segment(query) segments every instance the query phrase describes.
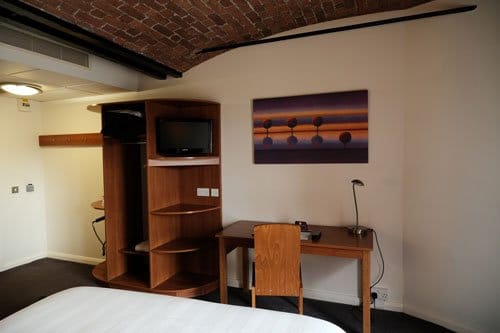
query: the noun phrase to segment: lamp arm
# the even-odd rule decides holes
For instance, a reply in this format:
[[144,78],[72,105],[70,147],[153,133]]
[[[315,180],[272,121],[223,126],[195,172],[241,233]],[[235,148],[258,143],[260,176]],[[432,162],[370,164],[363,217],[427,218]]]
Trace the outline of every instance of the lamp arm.
[[356,197],[355,188],[355,184],[352,184],[352,188],[354,200],[355,205],[356,221],[356,226],[360,225],[358,223],[358,210]]

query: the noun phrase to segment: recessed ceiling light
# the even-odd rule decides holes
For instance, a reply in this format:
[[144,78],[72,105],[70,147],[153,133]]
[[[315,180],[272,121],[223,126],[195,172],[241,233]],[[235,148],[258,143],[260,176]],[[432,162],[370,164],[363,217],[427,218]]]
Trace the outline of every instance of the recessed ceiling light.
[[2,83],[0,84],[0,88],[5,91],[12,94],[22,96],[30,96],[35,95],[42,92],[41,87],[33,84],[24,83],[20,83],[6,82],[7,83]]

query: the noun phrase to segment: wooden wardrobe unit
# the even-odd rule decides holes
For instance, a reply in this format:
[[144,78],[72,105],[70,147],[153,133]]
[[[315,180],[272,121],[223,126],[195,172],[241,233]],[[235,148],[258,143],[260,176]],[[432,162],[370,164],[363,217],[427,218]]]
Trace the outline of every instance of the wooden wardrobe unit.
[[[192,297],[210,292],[218,287],[218,255],[215,234],[222,229],[221,203],[220,132],[220,105],[212,102],[180,100],[145,100],[101,105],[103,128],[111,126],[119,127],[128,125],[112,124],[113,118],[106,115],[119,113],[123,111],[142,115],[145,131],[134,138],[126,137],[103,136],[104,197],[106,244],[106,261],[96,266],[93,272],[95,277],[113,287],[154,292],[172,295]],[[156,123],[161,117],[174,120],[197,119],[210,119],[212,123],[212,152],[209,156],[167,157],[156,154]],[[218,196],[197,196],[197,188],[219,189]],[[145,240],[149,241],[149,251],[135,251],[135,245]]]

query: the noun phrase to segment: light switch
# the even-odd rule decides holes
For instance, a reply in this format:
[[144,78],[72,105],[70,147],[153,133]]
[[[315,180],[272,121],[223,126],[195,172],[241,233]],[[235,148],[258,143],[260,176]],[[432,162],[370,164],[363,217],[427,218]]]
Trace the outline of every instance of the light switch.
[[210,190],[212,198],[213,197],[219,197],[219,189],[217,188],[211,188]]
[[11,193],[15,194],[18,193],[19,193],[19,186],[12,186],[11,189]]
[[26,192],[34,192],[34,185],[30,183],[31,184],[27,184],[26,187]]

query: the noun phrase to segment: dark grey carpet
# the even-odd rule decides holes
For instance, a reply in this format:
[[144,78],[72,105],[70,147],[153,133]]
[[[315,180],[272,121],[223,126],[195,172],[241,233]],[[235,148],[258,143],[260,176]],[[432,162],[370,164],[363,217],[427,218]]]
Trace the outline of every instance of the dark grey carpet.
[[[92,266],[53,259],[45,258],[0,273],[0,319],[42,298],[61,290],[76,286],[97,286],[98,284],[91,275]],[[330,321],[341,327],[349,333],[354,332],[361,332],[362,328],[361,322],[362,314],[360,308],[352,306],[309,299],[304,299],[304,314]],[[402,313],[374,309],[372,313],[372,333],[406,332],[410,333],[424,332],[428,333],[441,332],[452,332],[442,327]],[[296,299],[277,297],[258,297],[257,302],[258,307],[296,313]],[[230,304],[250,306],[251,302],[249,293],[236,288],[229,288],[229,300]],[[219,302],[219,294],[217,290],[207,295],[198,298],[216,302]]]
[[31,304],[42,298],[62,290],[77,286],[96,286],[97,284],[91,274],[92,266],[60,260],[46,258],[32,262],[28,264],[16,267],[6,271],[0,272],[0,319]]
[[[453,332],[438,325],[398,312],[375,309],[371,309],[371,315],[372,333],[434,333]],[[360,307],[309,299],[304,298],[304,314],[314,317],[329,321],[341,327],[348,333],[353,333],[362,332],[362,312]],[[297,313],[297,299],[284,297],[257,297],[257,307],[262,308]],[[251,297],[250,293],[237,288],[228,288],[229,304],[251,306]],[[213,301],[219,301],[219,293],[216,291],[198,298]]]

